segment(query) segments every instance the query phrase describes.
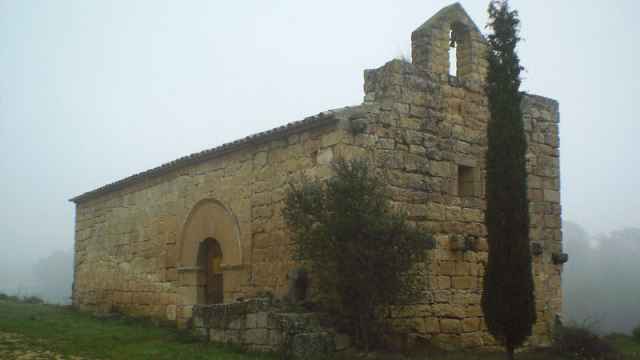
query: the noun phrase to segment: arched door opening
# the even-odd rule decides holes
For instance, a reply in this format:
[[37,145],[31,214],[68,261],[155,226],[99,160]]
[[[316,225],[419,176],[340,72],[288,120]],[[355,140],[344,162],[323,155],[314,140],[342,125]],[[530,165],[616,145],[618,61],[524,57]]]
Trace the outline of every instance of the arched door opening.
[[179,261],[176,267],[178,280],[177,305],[177,318],[178,326],[185,326],[191,315],[191,311],[196,304],[202,304],[223,303],[232,299],[240,286],[238,279],[248,279],[243,263],[239,222],[233,213],[221,203],[214,199],[203,199],[194,204],[193,208],[186,217],[182,228],[179,247]]
[[200,243],[198,251],[198,266],[201,270],[204,278],[202,282],[204,297],[204,302],[207,304],[214,304],[223,303],[224,298],[223,289],[223,273],[221,267],[223,254],[217,241],[212,238],[208,238]]

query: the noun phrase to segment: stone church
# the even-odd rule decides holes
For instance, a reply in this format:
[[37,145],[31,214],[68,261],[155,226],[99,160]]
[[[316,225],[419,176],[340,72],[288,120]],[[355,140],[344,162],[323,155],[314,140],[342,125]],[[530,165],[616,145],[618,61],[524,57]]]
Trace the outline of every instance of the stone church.
[[[384,315],[394,326],[426,338],[471,347],[494,344],[484,325],[480,303],[483,272],[487,257],[487,242],[484,222],[486,130],[489,113],[484,89],[487,42],[463,8],[457,3],[439,11],[411,34],[412,60],[392,60],[377,69],[365,70],[363,104],[332,110],[166,163],[72,198],[76,206],[73,305],[89,311],[117,311],[186,325],[194,314],[194,305],[241,302],[267,292],[280,299],[289,291],[287,275],[296,265],[281,212],[289,181],[303,174],[310,178],[324,179],[331,176],[330,162],[337,158],[367,158],[386,179],[393,203],[407,211],[411,221],[425,226],[435,235],[435,248],[429,251],[428,292],[419,304],[391,307]],[[527,160],[530,230],[538,318],[531,343],[548,344],[556,316],[561,310],[561,274],[566,255],[562,253],[559,157],[559,113],[557,101],[528,93],[522,103],[528,148]]]

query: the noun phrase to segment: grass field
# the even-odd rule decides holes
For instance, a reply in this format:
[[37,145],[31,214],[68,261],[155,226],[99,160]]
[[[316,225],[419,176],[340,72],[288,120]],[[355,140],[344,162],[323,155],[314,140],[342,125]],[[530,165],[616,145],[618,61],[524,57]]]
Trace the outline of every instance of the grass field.
[[[0,300],[0,359],[179,359],[206,359],[233,360],[256,359],[277,359],[277,356],[268,354],[249,354],[218,345],[200,342],[188,335],[171,328],[158,327],[146,322],[120,318],[98,319],[88,314],[77,312],[69,308],[49,305],[29,304]],[[452,360],[504,360],[504,354],[428,351],[409,359]],[[634,343],[629,336],[613,335],[610,338],[617,348],[627,355],[623,359],[640,359],[640,349],[640,344]],[[552,355],[548,352],[518,353],[517,360],[559,360],[565,358]],[[398,355],[387,358],[399,359]],[[384,355],[376,359],[387,359]]]
[[[627,358],[634,359],[640,359],[640,343],[636,342],[629,336],[621,334],[612,334],[607,337],[622,354],[626,354]],[[631,356],[634,355],[634,357]]]
[[[27,351],[37,352],[51,351],[69,358],[73,355],[89,359],[214,359],[228,360],[263,359],[276,359],[272,356],[257,354],[244,354],[232,349],[199,342],[189,336],[174,329],[157,327],[147,323],[124,319],[107,319],[101,320],[86,314],[62,307],[47,305],[26,304],[6,301],[0,301],[0,333],[5,333],[0,338],[0,358],[4,359],[12,353],[16,354]],[[53,358],[50,354],[34,358]]]

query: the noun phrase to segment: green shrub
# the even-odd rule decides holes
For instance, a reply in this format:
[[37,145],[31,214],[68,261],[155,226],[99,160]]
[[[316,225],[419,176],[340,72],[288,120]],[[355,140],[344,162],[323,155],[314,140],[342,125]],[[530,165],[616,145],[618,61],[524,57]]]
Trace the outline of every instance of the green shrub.
[[632,332],[632,337],[634,341],[640,344],[640,324],[634,328]]
[[296,257],[310,267],[311,278],[318,290],[315,300],[345,322],[341,325],[353,335],[357,344],[367,349],[378,340],[381,325],[376,317],[376,309],[389,304],[405,301],[419,295],[425,278],[423,273],[426,250],[433,246],[433,237],[423,229],[410,224],[405,214],[398,212],[391,206],[383,178],[375,175],[367,162],[358,160],[351,161],[337,160],[331,165],[336,175],[327,181],[314,181],[304,180],[301,186],[292,186],[287,195],[285,207],[283,211],[284,218],[291,231]]
[[554,341],[553,348],[557,354],[574,359],[614,360],[619,358],[619,355],[613,346],[610,341],[595,334],[588,328],[584,326],[579,326],[573,325],[560,327],[557,331]]

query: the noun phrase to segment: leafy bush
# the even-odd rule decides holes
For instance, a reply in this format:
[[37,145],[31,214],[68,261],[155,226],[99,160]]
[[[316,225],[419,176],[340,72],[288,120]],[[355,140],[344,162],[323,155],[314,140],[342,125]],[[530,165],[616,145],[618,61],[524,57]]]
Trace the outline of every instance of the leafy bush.
[[639,325],[635,327],[632,332],[632,337],[635,342],[640,343],[640,325]]
[[304,180],[301,186],[292,186],[287,195],[283,216],[291,231],[296,257],[310,267],[312,280],[317,290],[315,299],[345,322],[346,330],[353,334],[357,344],[367,349],[376,339],[381,324],[376,321],[376,308],[399,301],[407,301],[419,295],[425,277],[419,264],[424,262],[427,248],[434,243],[431,235],[419,228],[410,225],[405,215],[394,211],[390,205],[383,180],[371,173],[367,162],[362,160],[337,160],[331,165],[336,175],[326,182]]
[[586,359],[609,360],[618,359],[618,353],[609,341],[595,334],[587,327],[586,326],[565,326],[558,328],[554,341],[554,349],[558,354],[575,359]]

